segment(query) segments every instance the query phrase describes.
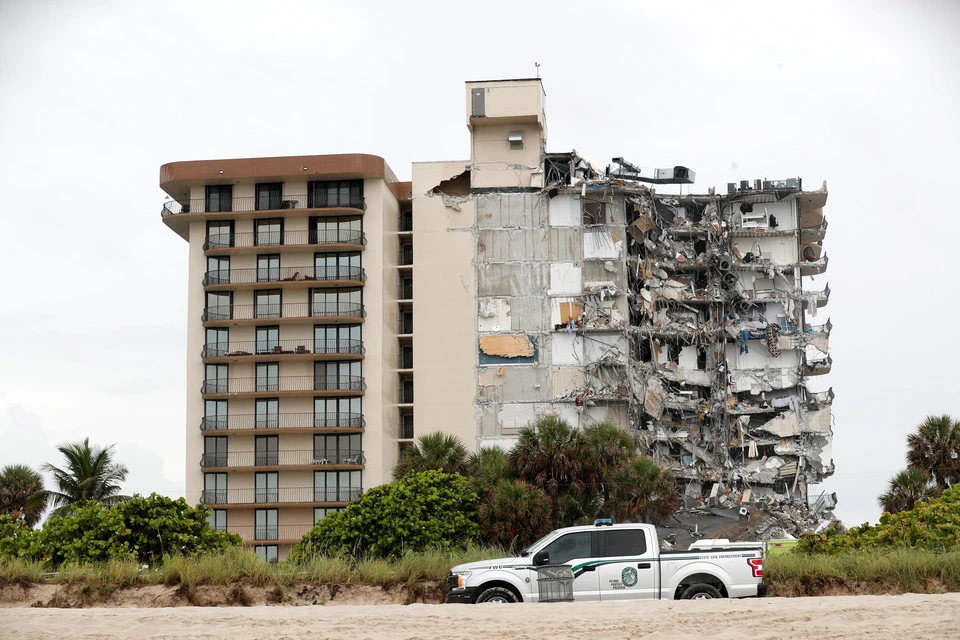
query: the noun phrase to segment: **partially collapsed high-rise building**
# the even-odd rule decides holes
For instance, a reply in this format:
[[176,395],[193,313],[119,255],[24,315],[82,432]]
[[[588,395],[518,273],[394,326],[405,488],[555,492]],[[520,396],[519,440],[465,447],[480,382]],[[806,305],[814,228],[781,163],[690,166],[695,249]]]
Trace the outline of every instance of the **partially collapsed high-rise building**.
[[684,167],[648,170],[620,157],[598,168],[574,152],[548,152],[543,90],[539,79],[467,82],[465,94],[470,151],[466,160],[413,163],[411,183],[400,182],[382,159],[358,154],[171,163],[161,168],[165,223],[190,242],[187,417],[187,497],[212,507],[214,525],[238,532],[267,559],[281,557],[315,521],[388,479],[403,449],[421,435],[439,430],[456,435],[468,446],[511,446],[520,428],[542,416],[559,416],[576,426],[607,420],[629,429],[641,449],[674,469],[691,506],[738,500],[772,505],[806,496],[806,487],[832,474],[830,392],[811,393],[806,380],[830,372],[829,321],[819,322],[830,291],[809,284],[828,264],[823,252],[825,187],[804,191],[800,179],[741,181],[694,196],[694,172]]

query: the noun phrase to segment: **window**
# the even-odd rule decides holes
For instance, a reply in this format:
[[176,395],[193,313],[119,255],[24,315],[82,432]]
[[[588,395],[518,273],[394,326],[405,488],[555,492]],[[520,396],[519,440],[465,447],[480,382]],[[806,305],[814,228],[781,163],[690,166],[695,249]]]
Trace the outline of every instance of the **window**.
[[232,302],[233,298],[232,292],[208,292],[206,295],[206,306],[203,317],[203,321],[220,320],[227,320],[232,319],[233,306]]
[[600,201],[596,201],[584,199],[582,202],[582,224],[586,225],[595,224],[606,224],[606,203]]
[[256,328],[256,354],[262,354],[276,352],[280,353],[279,332],[279,326],[264,326]]
[[208,221],[205,249],[226,248],[234,246],[234,225],[233,221]]
[[410,413],[400,415],[401,422],[399,439],[414,439],[414,415]]
[[646,551],[646,542],[644,532],[640,529],[625,529],[623,530],[611,529],[601,533],[604,548],[601,552],[602,557],[636,556],[643,555]]
[[414,379],[406,378],[400,381],[400,404],[409,404],[414,402]]
[[255,392],[274,392],[279,390],[279,363],[258,363],[256,366],[256,379]]
[[204,493],[202,502],[205,504],[228,504],[227,489],[227,473],[204,473]]
[[205,334],[206,334],[203,352],[203,357],[218,357],[225,356],[229,351],[229,328],[207,328]]
[[258,466],[274,466],[278,465],[278,436],[256,436],[255,441],[255,464]]
[[275,503],[279,501],[278,490],[278,472],[259,472],[255,474],[255,502],[260,503]]
[[308,207],[314,208],[337,207],[363,208],[363,180],[342,180],[337,181],[309,182]]
[[283,219],[275,218],[277,219],[260,219],[255,221],[255,227],[254,242],[255,246],[280,245],[283,243]]
[[399,298],[401,300],[409,300],[413,299],[413,281],[412,277],[400,277]]
[[399,369],[413,369],[413,345],[400,345],[399,362]]
[[206,364],[205,378],[202,393],[228,393],[228,365],[224,364]]
[[276,210],[280,209],[282,196],[282,183],[261,183],[256,185],[255,190],[256,193],[255,210]]
[[[399,332],[401,334],[413,334],[413,313],[410,311],[405,311],[401,314]],[[412,297],[412,290],[411,295]]]
[[228,400],[205,400],[203,426],[205,430],[214,430],[227,429],[228,425],[227,421],[228,417]]
[[207,517],[208,524],[214,529],[218,531],[227,531],[227,510],[219,509],[213,509]]
[[362,390],[363,386],[362,378],[361,361],[331,361],[329,362],[315,362],[315,390]]
[[363,458],[361,434],[345,434],[341,435],[314,435],[314,459],[320,464],[363,464]]
[[230,258],[226,256],[209,256],[207,259],[207,268],[204,280],[204,284],[230,284]]
[[279,254],[271,254],[267,255],[257,255],[257,282],[275,282],[280,280],[280,258]]
[[255,509],[255,540],[278,540],[278,509]]
[[232,212],[232,185],[210,185],[205,187],[205,212]]
[[351,217],[322,218],[311,217],[309,227],[311,244],[332,244],[336,243],[353,244],[363,244],[362,218],[355,216]]
[[255,403],[255,428],[263,428],[274,429],[279,427],[279,413],[278,411],[279,399],[258,399]]
[[363,423],[360,396],[351,398],[315,398],[314,417],[314,427],[320,428],[325,427],[362,427]]
[[328,515],[338,512],[342,509],[339,508],[314,508],[314,525]]
[[256,545],[254,549],[259,559],[262,561],[274,564],[278,562],[278,545]]
[[228,462],[227,447],[227,438],[223,436],[209,436],[204,438],[204,452],[202,466],[207,467],[226,467]]
[[314,497],[316,502],[347,502],[357,499],[361,490],[361,471],[317,471],[314,475]]
[[549,555],[550,564],[563,564],[573,559],[594,557],[593,544],[595,532],[578,532],[564,535],[551,543],[544,549]]
[[361,330],[360,325],[325,325],[321,326],[315,326],[314,353],[319,354],[331,354],[344,353],[357,354],[362,353]]
[[362,291],[358,289],[313,289],[311,293],[311,315],[315,317],[347,316],[362,317],[363,313],[362,306]]
[[320,280],[362,280],[361,257],[360,252],[350,253],[315,253],[315,279]]
[[254,292],[255,311],[254,318],[277,318],[281,317],[281,290],[260,290]]

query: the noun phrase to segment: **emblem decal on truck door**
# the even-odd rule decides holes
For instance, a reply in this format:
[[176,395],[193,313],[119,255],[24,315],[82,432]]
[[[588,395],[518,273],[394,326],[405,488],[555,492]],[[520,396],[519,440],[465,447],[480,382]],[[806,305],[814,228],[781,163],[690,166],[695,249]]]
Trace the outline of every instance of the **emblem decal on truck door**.
[[621,580],[624,586],[629,587],[636,586],[638,579],[638,574],[636,569],[632,567],[628,567],[623,570],[621,576]]

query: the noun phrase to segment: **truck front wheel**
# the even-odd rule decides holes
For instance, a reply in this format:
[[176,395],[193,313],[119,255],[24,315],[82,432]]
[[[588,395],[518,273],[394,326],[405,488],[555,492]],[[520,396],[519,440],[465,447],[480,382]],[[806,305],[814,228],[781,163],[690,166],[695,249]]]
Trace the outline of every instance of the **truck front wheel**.
[[698,583],[690,586],[685,590],[681,596],[682,599],[718,599],[723,597],[720,591],[712,585],[704,583]]
[[516,595],[508,589],[503,587],[490,587],[481,592],[475,603],[516,603],[517,599]]

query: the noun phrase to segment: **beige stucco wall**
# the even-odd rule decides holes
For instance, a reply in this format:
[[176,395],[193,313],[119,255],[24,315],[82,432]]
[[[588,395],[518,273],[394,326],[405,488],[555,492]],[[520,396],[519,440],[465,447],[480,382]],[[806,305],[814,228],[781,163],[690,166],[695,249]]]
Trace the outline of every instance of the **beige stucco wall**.
[[444,205],[441,197],[424,195],[442,181],[463,172],[465,162],[414,163],[412,170],[413,181],[414,291],[414,338],[415,436],[441,431],[457,436],[471,449],[476,447],[477,433],[474,403],[476,384],[475,364],[477,360],[475,282],[473,262],[477,245],[473,231],[475,215],[472,199],[461,203],[459,211]]

